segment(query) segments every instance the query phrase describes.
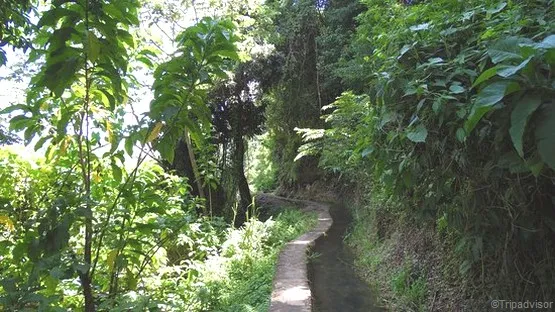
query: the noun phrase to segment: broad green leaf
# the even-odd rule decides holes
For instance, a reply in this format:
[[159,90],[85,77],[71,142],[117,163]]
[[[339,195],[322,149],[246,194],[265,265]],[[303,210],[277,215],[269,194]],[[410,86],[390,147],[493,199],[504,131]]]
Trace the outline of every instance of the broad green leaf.
[[525,131],[526,125],[531,116],[534,112],[541,104],[541,98],[536,95],[526,93],[517,103],[511,114],[511,127],[509,131],[514,146],[517,152],[520,157],[524,157],[523,146],[522,138]]
[[50,275],[47,275],[44,279],[45,290],[45,294],[49,295],[53,295],[56,293],[56,289],[59,283],[59,279],[57,279]]
[[467,120],[465,123],[464,128],[467,134],[470,134],[476,125],[486,113],[494,109],[494,105],[498,103],[507,95],[520,90],[518,83],[511,81],[506,80],[495,82],[487,86],[479,92],[476,98],[475,103]]
[[115,249],[111,251],[110,251],[107,256],[107,265],[110,270],[113,270],[118,252],[118,251],[119,250]]
[[34,147],[34,150],[37,151],[49,140],[53,137],[49,136],[45,136],[47,137],[41,137],[37,142]]
[[493,63],[497,64],[503,61],[510,60],[522,60],[523,58],[519,45],[522,41],[522,39],[517,37],[509,37],[498,41],[489,48],[487,52],[491,59]]
[[109,91],[105,89],[97,89],[105,95],[109,102],[109,106],[108,106],[112,111],[115,109],[116,101],[115,97]]
[[125,15],[124,14],[117,4],[118,1],[115,1],[111,3],[110,2],[103,4],[102,10],[108,15],[115,20],[120,21],[126,21]]
[[235,50],[220,50],[212,53],[214,55],[219,55],[219,56],[233,60],[237,60],[240,58]]
[[529,57],[518,65],[517,66],[501,65],[497,71],[497,74],[502,77],[506,78],[515,74],[524,68],[529,63],[532,58],[533,57]]
[[479,107],[475,107],[466,121],[464,125],[464,130],[468,133],[472,132],[472,131],[484,115],[490,111],[493,110],[493,106],[483,106]]
[[89,60],[94,63],[97,60],[100,53],[101,48],[101,44],[99,40],[94,34],[94,33],[89,31],[87,34],[87,55]]
[[22,104],[14,104],[16,105],[11,105],[0,111],[0,114],[6,114],[11,113],[17,110],[21,110],[25,112],[31,112],[31,110],[28,105]]
[[49,26],[54,27],[61,18],[66,17],[78,17],[80,13],[64,8],[58,7],[51,10],[44,12],[38,22],[37,27]]
[[[78,57],[72,57],[60,63],[57,63],[53,65],[47,65],[47,66],[43,83],[49,89],[58,97],[61,97],[65,89],[71,85],[76,78],[76,74],[80,66],[80,61]],[[56,77],[56,79],[52,79],[52,77]]]
[[428,132],[424,125],[420,124],[413,130],[407,133],[407,138],[413,142],[418,143],[420,143],[425,142],[428,134]]
[[131,137],[127,137],[129,138],[126,138],[124,143],[124,147],[128,155],[131,156],[133,155],[133,147],[134,143],[132,138]]
[[374,147],[370,147],[372,146],[366,148],[362,151],[361,155],[364,159],[366,157],[374,151]]
[[555,101],[552,101],[542,109],[542,118],[539,122],[536,128],[535,135],[538,151],[539,154],[542,159],[550,168],[555,170]]
[[126,43],[129,47],[134,48],[135,46],[135,42],[133,36],[128,32],[124,30],[120,29],[118,31],[118,38],[122,41]]
[[38,126],[36,123],[28,127],[24,132],[24,141],[27,146],[36,134],[38,130]]
[[153,68],[154,66],[153,62],[147,57],[144,56],[140,56],[135,59],[145,65],[149,68]]
[[112,174],[116,182],[117,181],[119,184],[122,180],[123,173],[122,170],[115,162],[112,162],[111,165],[112,170]]
[[36,123],[34,119],[31,118],[24,115],[20,115],[13,117],[10,121],[10,125],[9,129],[19,131],[24,129]]
[[478,106],[491,106],[501,101],[504,97],[520,90],[521,89],[520,85],[516,82],[508,80],[503,81],[495,82],[489,85],[483,89],[479,92],[476,98],[475,105]]
[[163,159],[164,159],[171,163],[174,159],[175,155],[174,145],[175,143],[171,141],[170,137],[168,136],[164,136],[156,146],[156,148],[159,152]]
[[474,82],[472,86],[472,88],[473,88],[478,85],[485,81],[486,81],[493,77],[497,74],[497,69],[498,71],[499,66],[495,66],[495,67],[490,68],[482,73]]

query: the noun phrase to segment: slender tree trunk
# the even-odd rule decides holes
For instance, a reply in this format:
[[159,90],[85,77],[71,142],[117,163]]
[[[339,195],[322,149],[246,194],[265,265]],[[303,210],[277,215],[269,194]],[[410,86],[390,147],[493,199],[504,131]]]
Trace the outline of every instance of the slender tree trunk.
[[[86,268],[79,273],[82,286],[85,305],[85,312],[92,312],[96,311],[92,287],[92,282],[93,276],[91,271],[92,265],[93,216],[91,194],[91,155],[89,113],[91,80],[90,79],[89,56],[85,51],[85,95],[83,109],[81,116],[78,138],[79,150],[79,155],[85,189],[85,209],[86,213],[84,223],[85,223],[84,262]],[[89,0],[85,0],[85,26],[87,31],[89,31]],[[83,140],[85,144],[85,150],[83,150]]]
[[[193,149],[191,140],[187,129],[185,129],[184,136],[185,142],[187,146],[189,158],[197,186],[200,197],[201,197],[206,199],[199,170],[197,165],[196,160]],[[206,215],[206,208],[204,208],[204,212]]]
[[239,193],[240,197],[240,201],[234,226],[239,227],[246,221],[246,214],[247,210],[252,203],[252,197],[246,176],[245,177],[244,162],[245,146],[244,139],[239,135],[234,138],[235,151],[234,160],[234,169],[238,186]]

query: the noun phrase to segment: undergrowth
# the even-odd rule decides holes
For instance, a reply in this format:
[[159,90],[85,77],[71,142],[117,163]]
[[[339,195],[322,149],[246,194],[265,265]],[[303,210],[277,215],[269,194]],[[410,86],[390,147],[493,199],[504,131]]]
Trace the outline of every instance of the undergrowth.
[[245,311],[267,311],[269,303],[273,277],[278,254],[284,244],[311,228],[316,223],[315,215],[308,215],[291,208],[286,208],[275,219],[271,218],[263,222],[253,218],[240,228],[228,230],[219,252],[202,261],[189,262],[179,266],[169,268],[153,278],[153,280],[168,281],[161,287],[153,287],[151,291],[160,292],[158,296],[166,299],[163,310],[174,311],[231,311],[236,312]]
[[393,311],[427,311],[434,307],[439,311],[454,311],[470,307],[470,302],[465,301],[465,290],[464,281],[458,270],[457,259],[449,253],[449,249],[452,245],[449,239],[441,241],[431,227],[419,226],[414,227],[405,217],[398,215],[394,217],[377,212],[376,201],[367,199],[352,203],[354,217],[353,226],[346,238],[346,242],[353,250],[355,254],[355,267],[358,273],[374,290],[380,298],[383,304]]
[[[153,162],[146,162],[138,171],[133,194],[138,194],[138,199],[128,206],[122,206],[120,210],[132,215],[137,221],[118,254],[112,245],[101,251],[106,255],[99,262],[98,286],[102,293],[95,311],[188,311],[267,311],[277,255],[284,244],[300,235],[315,224],[316,218],[291,207],[273,207],[261,222],[255,215],[239,229],[224,222],[222,218],[202,216],[197,213],[198,201],[191,198],[184,180],[170,174],[163,174],[161,168]],[[55,222],[56,213],[47,213],[49,223],[43,222],[37,227],[27,226],[42,210],[34,207],[41,203],[41,197],[52,181],[58,180],[62,169],[55,163],[46,165],[42,157],[20,156],[14,148],[0,148],[0,289],[0,311],[79,311],[83,305],[78,280],[68,272],[74,259],[71,254],[61,253],[61,263],[56,263],[54,256],[44,257],[34,256],[39,260],[44,259],[42,266],[48,273],[45,282],[48,287],[39,289],[43,297],[34,296],[26,286],[33,277],[26,274],[36,271],[22,254],[27,249],[35,253],[43,245],[50,249],[53,242],[60,243],[65,238],[73,249],[83,248],[72,237],[60,234],[59,227],[55,227],[57,236],[43,238],[34,233]],[[116,271],[120,276],[119,291],[114,295],[108,297],[106,289],[110,279],[109,271],[117,266],[122,268]],[[115,184],[112,180],[100,180],[94,185],[95,194],[109,195]],[[106,236],[110,238],[120,234],[119,222],[114,222]],[[55,208],[62,207],[73,198],[66,194],[64,198],[57,199]],[[22,240],[33,235],[39,236],[29,248]],[[71,235],[78,236],[78,230],[71,230]],[[40,299],[40,305],[33,302]]]

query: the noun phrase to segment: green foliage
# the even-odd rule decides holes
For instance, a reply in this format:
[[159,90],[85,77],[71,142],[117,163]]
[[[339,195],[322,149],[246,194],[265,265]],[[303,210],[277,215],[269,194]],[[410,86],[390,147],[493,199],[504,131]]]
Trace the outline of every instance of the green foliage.
[[25,0],[2,0],[0,3],[0,67],[6,64],[7,60],[6,53],[3,47],[7,44],[11,45],[14,48],[22,48],[27,51],[31,46],[28,36],[32,28],[29,18],[29,14],[34,10],[35,1]]
[[[140,169],[132,187],[122,197],[106,227],[112,229],[105,234],[95,277],[95,283],[102,295],[97,307],[99,311],[141,311],[145,309],[169,311],[239,311],[246,310],[262,311],[267,310],[277,255],[284,244],[312,227],[316,221],[314,215],[306,215],[295,209],[285,209],[275,218],[262,222],[253,218],[240,229],[229,228],[222,220],[195,216],[196,207],[200,202],[188,194],[186,180],[164,173],[160,167],[146,162]],[[25,160],[9,149],[1,149],[0,154],[0,229],[2,236],[0,243],[1,268],[3,273],[0,291],[0,306],[12,311],[24,309],[63,310],[80,309],[84,303],[77,294],[78,286],[73,282],[83,268],[74,254],[83,248],[79,226],[72,220],[79,217],[79,208],[71,206],[80,201],[69,191],[79,180],[79,174],[67,177],[67,191],[62,195],[49,187],[66,168],[63,163],[45,164],[42,159]],[[110,177],[111,166],[107,165],[97,169],[97,180],[91,193],[100,210],[103,202],[118,191],[118,183]],[[114,274],[119,277],[118,291],[115,296],[108,296]]]
[[[8,150],[0,150],[0,310],[21,311],[119,311],[262,310],[267,308],[276,255],[282,245],[314,223],[298,212],[287,212],[273,221],[260,222],[253,219],[240,229],[232,229],[219,218],[212,218],[211,190],[218,189],[219,158],[230,150],[217,138],[231,131],[238,156],[232,161],[242,164],[245,147],[237,143],[260,133],[263,118],[257,95],[276,79],[266,65],[276,65],[275,58],[238,64],[237,32],[243,35],[257,23],[238,17],[260,13],[256,4],[236,2],[220,5],[219,12],[229,12],[235,20],[204,18],[175,37],[177,50],[158,65],[157,49],[150,47],[139,24],[140,1],[57,0],[45,2],[37,12],[32,11],[35,1],[9,1],[0,6],[0,40],[15,47],[27,48],[32,43],[28,64],[39,69],[28,87],[26,103],[7,106],[1,113],[11,115],[10,130],[0,126],[1,143],[13,143],[12,133],[21,134],[26,145],[32,145],[45,155],[29,161]],[[171,163],[179,140],[186,142],[195,179],[174,176],[146,159],[158,156]],[[149,70],[154,70],[153,99],[150,112],[138,117],[131,106],[136,123],[129,126],[126,103],[138,101],[133,98]],[[176,25],[175,16],[155,11],[150,21],[157,24],[159,17]],[[218,90],[213,86],[222,81],[230,81],[231,73],[235,73],[234,84]],[[233,115],[217,126],[215,120],[219,113]],[[242,166],[234,165],[243,176],[244,183],[238,187],[249,192]],[[38,23],[30,27],[29,12],[37,13]],[[195,181],[200,196],[193,196],[191,186]],[[242,42],[242,56],[253,43]],[[4,50],[0,50],[0,65],[5,63]],[[208,197],[202,194],[203,187],[209,188]],[[244,120],[249,111],[252,119]]]
[[187,29],[176,38],[178,49],[173,58],[159,66],[154,73],[155,81],[153,85],[154,99],[151,104],[150,118],[165,125],[159,130],[164,134],[155,143],[163,158],[172,162],[174,157],[174,150],[178,139],[182,137],[186,128],[195,143],[201,147],[204,143],[204,139],[211,129],[211,112],[206,102],[207,87],[213,84],[215,78],[226,79],[228,75],[225,70],[229,68],[238,57],[234,43],[236,39],[233,33],[234,25],[229,21],[217,21],[206,17],[196,25]]
[[[473,87],[490,82],[487,86],[483,87],[477,94],[474,106],[465,124],[466,133],[470,133],[483,115],[495,108],[495,105],[504,99],[513,104],[511,115],[511,127],[509,131],[512,142],[519,156],[525,159],[523,137],[525,133],[526,126],[530,119],[537,120],[537,129],[535,135],[535,144],[528,144],[532,149],[537,143],[537,151],[532,150],[526,151],[528,155],[537,153],[548,166],[555,170],[552,148],[554,140],[552,136],[554,120],[550,113],[553,106],[552,100],[555,90],[550,86],[552,82],[549,77],[555,61],[551,55],[555,55],[555,49],[550,42],[554,40],[555,34],[547,37],[541,42],[535,42],[524,38],[510,37],[494,43],[486,52],[495,66],[487,70],[479,76],[473,84]],[[537,73],[543,69],[547,71],[548,77]],[[496,75],[500,77],[497,81],[489,82]],[[537,114],[533,114],[541,105],[543,109]],[[532,118],[543,114],[544,118]],[[540,162],[537,166],[543,166]],[[517,94],[509,97],[513,93]]]
[[[55,307],[78,308],[83,304],[74,293],[79,288],[72,282],[85,268],[77,257],[84,247],[79,222],[85,215],[79,196],[72,190],[80,188],[80,175],[67,167],[70,159],[64,158],[57,162],[47,164],[42,160],[24,160],[9,150],[0,150],[1,175],[0,214],[8,227],[3,228],[0,252],[2,259],[2,289],[0,293],[1,304],[5,309],[14,310],[36,307],[43,309],[50,309]],[[195,239],[191,247],[195,252],[188,255],[193,259],[203,259],[208,251],[198,248],[204,240],[196,239],[189,227],[194,226],[197,201],[189,197],[185,182],[176,177],[164,174],[159,166],[147,164],[140,169],[136,179],[129,191],[121,195],[123,199],[113,207],[112,218],[100,220],[110,231],[104,234],[105,244],[97,246],[99,257],[96,266],[95,282],[101,292],[107,292],[112,286],[114,276],[122,278],[119,287],[123,297],[131,291],[140,291],[139,284],[144,277],[156,271],[165,260],[159,251],[169,248],[180,235],[190,235]],[[111,178],[112,168],[108,161],[95,169],[95,183],[92,188],[92,198],[97,206],[95,213],[100,213],[104,209],[109,209],[110,198],[118,192],[119,182]],[[100,308],[114,306],[112,301],[106,298],[101,301]],[[57,180],[61,184],[53,188]],[[59,176],[66,176],[60,181]]]
[[[363,2],[367,8],[359,17],[356,38],[348,48],[353,57],[340,59],[334,71],[350,91],[344,93],[331,105],[323,107],[328,129],[301,130],[307,142],[300,150],[300,156],[319,154],[321,167],[340,174],[372,194],[384,207],[376,212],[383,217],[403,215],[415,221],[435,225],[441,219],[442,231],[457,243],[450,252],[458,255],[460,273],[470,285],[479,279],[484,283],[472,289],[480,299],[490,296],[522,296],[524,291],[530,298],[547,299],[555,290],[548,280],[554,275],[552,251],[554,227],[553,159],[554,133],[553,119],[554,95],[553,2],[435,1],[406,6],[390,1],[367,0]],[[530,292],[523,281],[516,278],[520,272],[535,282],[544,293]]]
[[[18,138],[14,135],[10,133],[9,132],[7,128],[2,124],[0,124],[0,146],[3,145],[7,145],[19,142],[19,138]],[[0,118],[0,123],[4,123],[5,119],[1,117]]]
[[424,311],[426,310],[423,305],[425,302],[427,289],[426,281],[422,276],[418,277],[415,277],[415,272],[412,272],[409,262],[405,262],[404,266],[393,276],[391,281],[392,285],[391,286],[394,293],[402,299],[407,300],[406,304],[416,311]]
[[[277,255],[283,244],[304,232],[314,225],[316,221],[315,217],[306,215],[294,209],[285,209],[275,220],[271,219],[264,222],[252,219],[247,222],[240,229],[230,229],[226,232],[225,237],[218,245],[217,252],[200,261],[185,261],[183,265],[171,267],[160,273],[152,279],[152,283],[148,286],[151,296],[158,298],[163,302],[162,309],[174,311],[266,311],[268,308]],[[212,248],[208,244],[205,248]]]
[[250,143],[250,149],[249,158],[247,161],[247,176],[255,191],[268,192],[276,189],[277,185],[277,169],[271,160],[272,144],[267,134],[257,137],[252,141]]
[[283,64],[277,71],[281,75],[279,80],[268,94],[267,99],[269,103],[266,113],[270,139],[274,145],[272,161],[278,169],[278,180],[281,185],[289,187],[301,182],[317,170],[314,160],[304,159],[298,163],[293,161],[301,141],[294,129],[299,128],[317,127],[321,124],[318,118],[322,102],[321,94],[322,90],[318,80],[319,76],[317,66],[316,40],[319,30],[318,10],[314,1],[302,0],[300,1],[274,1],[268,2],[267,6],[275,12],[274,21],[276,37],[272,38],[272,42],[276,47],[276,51],[283,59]]
[[[190,195],[187,181],[167,174],[160,167],[144,162],[150,143],[163,151],[173,148],[174,141],[163,142],[190,125],[197,125],[211,115],[202,101],[213,76],[228,77],[224,70],[236,56],[231,23],[207,19],[183,32],[177,39],[180,47],[174,59],[158,67],[155,76],[155,99],[150,119],[144,119],[128,129],[123,128],[124,104],[128,101],[127,90],[137,84],[137,79],[128,73],[131,62],[136,61],[152,67],[153,51],[136,43],[136,36],[130,32],[138,23],[137,13],[139,3],[135,1],[53,1],[40,17],[34,43],[38,47],[31,52],[29,61],[40,63],[41,69],[31,82],[26,104],[11,105],[1,113],[19,113],[10,121],[10,131],[22,131],[26,145],[33,141],[36,151],[46,146],[46,158],[35,165],[19,164],[12,154],[2,158],[2,185],[6,186],[2,201],[2,221],[14,235],[2,244],[1,257],[5,259],[2,277],[1,306],[7,309],[84,309],[88,311],[141,309],[157,306],[144,292],[144,281],[169,261],[202,260],[215,252],[222,223],[196,217],[195,211],[205,207],[202,201]],[[181,113],[172,110],[173,101],[162,102],[161,97],[172,91],[183,98]],[[136,145],[141,148],[134,168],[130,166],[125,154],[132,156]],[[202,137],[211,127],[193,127],[191,133],[194,138]],[[171,110],[178,120],[167,114]]]

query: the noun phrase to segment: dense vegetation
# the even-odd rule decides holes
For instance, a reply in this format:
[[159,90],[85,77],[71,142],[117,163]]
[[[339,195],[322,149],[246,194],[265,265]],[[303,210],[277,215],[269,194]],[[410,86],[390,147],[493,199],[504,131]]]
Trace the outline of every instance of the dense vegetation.
[[[104,237],[104,242],[99,251],[96,274],[91,273],[98,311],[141,311],[150,310],[175,311],[243,311],[267,309],[277,253],[285,242],[294,238],[314,224],[313,218],[293,209],[281,209],[276,219],[269,219],[263,222],[253,217],[240,229],[230,228],[223,219],[201,216],[195,212],[202,202],[190,194],[183,178],[165,173],[161,167],[152,162],[147,162],[139,169],[133,185],[129,190],[137,197],[126,196],[115,209],[114,220]],[[51,311],[79,309],[84,306],[80,283],[74,279],[86,269],[78,257],[83,253],[83,232],[75,223],[79,221],[79,207],[71,209],[79,200],[72,190],[80,180],[78,174],[69,175],[65,181],[67,187],[54,187],[68,169],[63,162],[47,164],[44,159],[24,160],[9,148],[2,148],[0,152],[0,166],[4,169],[0,175],[2,205],[5,210],[12,209],[9,216],[0,215],[3,226],[2,253],[2,290],[0,301],[1,311]],[[98,201],[117,193],[118,182],[101,176],[111,176],[108,168],[95,181],[92,192]],[[54,196],[51,210],[45,209],[42,203]]]
[[[113,1],[92,0],[4,1],[0,3],[0,68],[11,70],[11,79],[29,81],[25,99],[15,99],[1,106],[0,145],[23,143],[38,156],[22,157],[10,147],[0,149],[0,307],[9,310],[194,310],[245,311],[266,309],[276,253],[282,244],[310,226],[310,218],[288,210],[270,221],[257,221],[252,190],[292,192],[322,186],[348,196],[355,221],[347,240],[356,252],[356,267],[380,293],[383,303],[393,310],[483,310],[489,299],[515,299],[552,301],[555,296],[555,5],[554,0],[466,0],[405,1],[373,0],[161,1],[137,0]],[[28,59],[24,65],[14,62],[13,48]]]
[[[555,295],[554,221],[555,189],[555,90],[554,86],[555,52],[555,9],[552,1],[413,1],[409,2],[366,0],[359,5],[354,1],[331,1],[324,4],[301,0],[280,8],[284,12],[280,24],[297,25],[295,17],[306,21],[308,16],[315,15],[316,38],[306,38],[309,32],[284,31],[290,45],[281,51],[298,51],[291,42],[308,42],[318,47],[302,46],[316,55],[318,62],[307,69],[288,62],[281,86],[291,96],[311,99],[310,107],[321,108],[325,126],[314,129],[298,129],[307,143],[301,147],[299,156],[318,155],[321,168],[357,187],[355,230],[349,241],[359,253],[359,267],[383,292],[384,297],[394,297],[392,308],[426,310],[436,303],[448,310],[460,310],[463,306],[480,311],[491,298],[521,298],[550,301]],[[302,81],[302,87],[290,91],[289,81],[303,75],[312,77]],[[282,170],[289,170],[292,159],[275,159]],[[314,128],[314,123],[305,117],[302,123],[289,127]],[[298,137],[281,144],[277,135],[276,144],[297,146]],[[326,86],[325,95],[318,98],[319,86]],[[336,101],[329,99],[338,92],[343,92]],[[279,125],[282,116],[271,115]],[[291,101],[285,100],[281,107],[288,107]],[[463,291],[454,291],[452,284]]]
[[[293,209],[277,210],[274,217],[260,221],[245,175],[246,140],[261,133],[262,105],[257,95],[271,79],[264,70],[265,58],[252,53],[255,35],[245,36],[245,27],[253,27],[244,17],[255,9],[243,6],[217,7],[213,14],[208,14],[209,7],[180,8],[181,2],[98,1],[80,0],[76,1],[8,1],[1,4],[1,65],[10,64],[11,74],[3,79],[10,85],[10,78],[29,82],[25,99],[11,99],[12,103],[3,106],[0,146],[23,142],[27,148],[0,148],[0,311],[58,311],[73,310],[96,311],[246,311],[267,309],[277,253],[283,244],[312,227],[314,218]],[[13,61],[19,56],[6,49],[6,45],[29,57],[25,65]],[[190,27],[182,27],[183,15],[194,11],[196,16],[186,22]],[[144,109],[143,93],[152,93],[149,109]],[[161,39],[152,35],[154,26],[168,37]]]

